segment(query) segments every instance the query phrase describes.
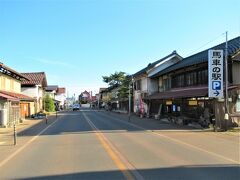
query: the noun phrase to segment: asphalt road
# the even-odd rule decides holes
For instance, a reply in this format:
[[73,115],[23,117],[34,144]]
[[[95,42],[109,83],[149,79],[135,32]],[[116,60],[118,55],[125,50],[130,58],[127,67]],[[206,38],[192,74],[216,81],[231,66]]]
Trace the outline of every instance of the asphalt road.
[[[36,127],[25,131],[19,137],[19,142],[18,146],[10,150],[8,157],[3,157],[0,163],[0,179],[109,179],[114,180],[121,179],[187,179],[191,180],[222,179],[240,179],[239,152],[239,137],[227,136],[210,133],[188,130],[179,130],[174,126],[151,120],[148,122],[132,118],[132,122],[127,122],[127,116],[106,112],[83,109],[80,111],[60,113],[57,119],[53,121],[41,129]],[[6,152],[8,147],[4,147]]]

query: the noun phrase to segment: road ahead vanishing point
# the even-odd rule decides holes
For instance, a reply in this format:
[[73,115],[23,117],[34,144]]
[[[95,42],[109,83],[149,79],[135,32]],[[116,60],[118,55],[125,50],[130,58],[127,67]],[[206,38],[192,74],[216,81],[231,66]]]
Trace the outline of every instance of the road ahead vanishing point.
[[239,137],[235,136],[216,134],[209,132],[196,131],[188,129],[177,130],[175,126],[154,120],[148,120],[147,123],[138,118],[133,117],[131,122],[127,122],[127,117],[124,115],[101,111],[86,109],[82,109],[79,111],[63,112],[59,114],[58,118],[53,121],[44,127],[33,127],[24,131],[19,135],[17,148],[7,145],[0,145],[0,152],[4,154],[10,153],[7,159],[1,156],[0,169],[0,179],[109,179],[113,180],[122,179],[187,179],[191,180],[222,179],[239,179],[240,175],[239,160]]

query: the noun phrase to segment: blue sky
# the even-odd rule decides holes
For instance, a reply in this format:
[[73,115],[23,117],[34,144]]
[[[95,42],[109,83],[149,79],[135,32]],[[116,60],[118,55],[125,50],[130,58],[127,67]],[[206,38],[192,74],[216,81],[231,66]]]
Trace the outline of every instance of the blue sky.
[[0,61],[6,65],[20,72],[30,72],[45,71],[47,75],[48,84],[52,84],[67,87],[70,96],[74,93],[78,94],[85,89],[95,92],[101,87],[107,86],[102,80],[102,75],[108,75],[117,71],[123,71],[131,74],[136,72],[147,65],[148,63],[153,62],[167,55],[175,49],[181,56],[185,57],[222,42],[226,39],[223,34],[227,30],[230,39],[240,35],[240,2],[236,0],[220,1],[222,0],[185,0],[180,1],[176,0],[150,0],[146,1],[130,0],[94,0],[24,0],[0,0]]

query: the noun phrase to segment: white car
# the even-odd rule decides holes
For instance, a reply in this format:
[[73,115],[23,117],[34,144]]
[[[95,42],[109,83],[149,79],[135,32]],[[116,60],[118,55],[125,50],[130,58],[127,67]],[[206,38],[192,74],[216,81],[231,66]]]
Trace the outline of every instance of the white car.
[[74,104],[72,109],[74,110],[72,111],[79,110],[80,110],[80,105],[78,104]]

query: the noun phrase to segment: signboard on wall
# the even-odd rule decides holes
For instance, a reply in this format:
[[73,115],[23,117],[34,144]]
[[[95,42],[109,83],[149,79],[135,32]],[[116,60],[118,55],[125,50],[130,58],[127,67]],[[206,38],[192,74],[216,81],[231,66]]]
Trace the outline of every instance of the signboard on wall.
[[221,98],[223,98],[224,97],[223,92],[223,50],[209,50],[208,53],[208,78],[209,76],[208,85],[208,97]]
[[166,101],[166,105],[172,105],[172,101],[168,100],[170,101]]
[[194,106],[198,105],[198,102],[194,100],[190,100],[192,101],[188,101],[188,103],[190,106]]

